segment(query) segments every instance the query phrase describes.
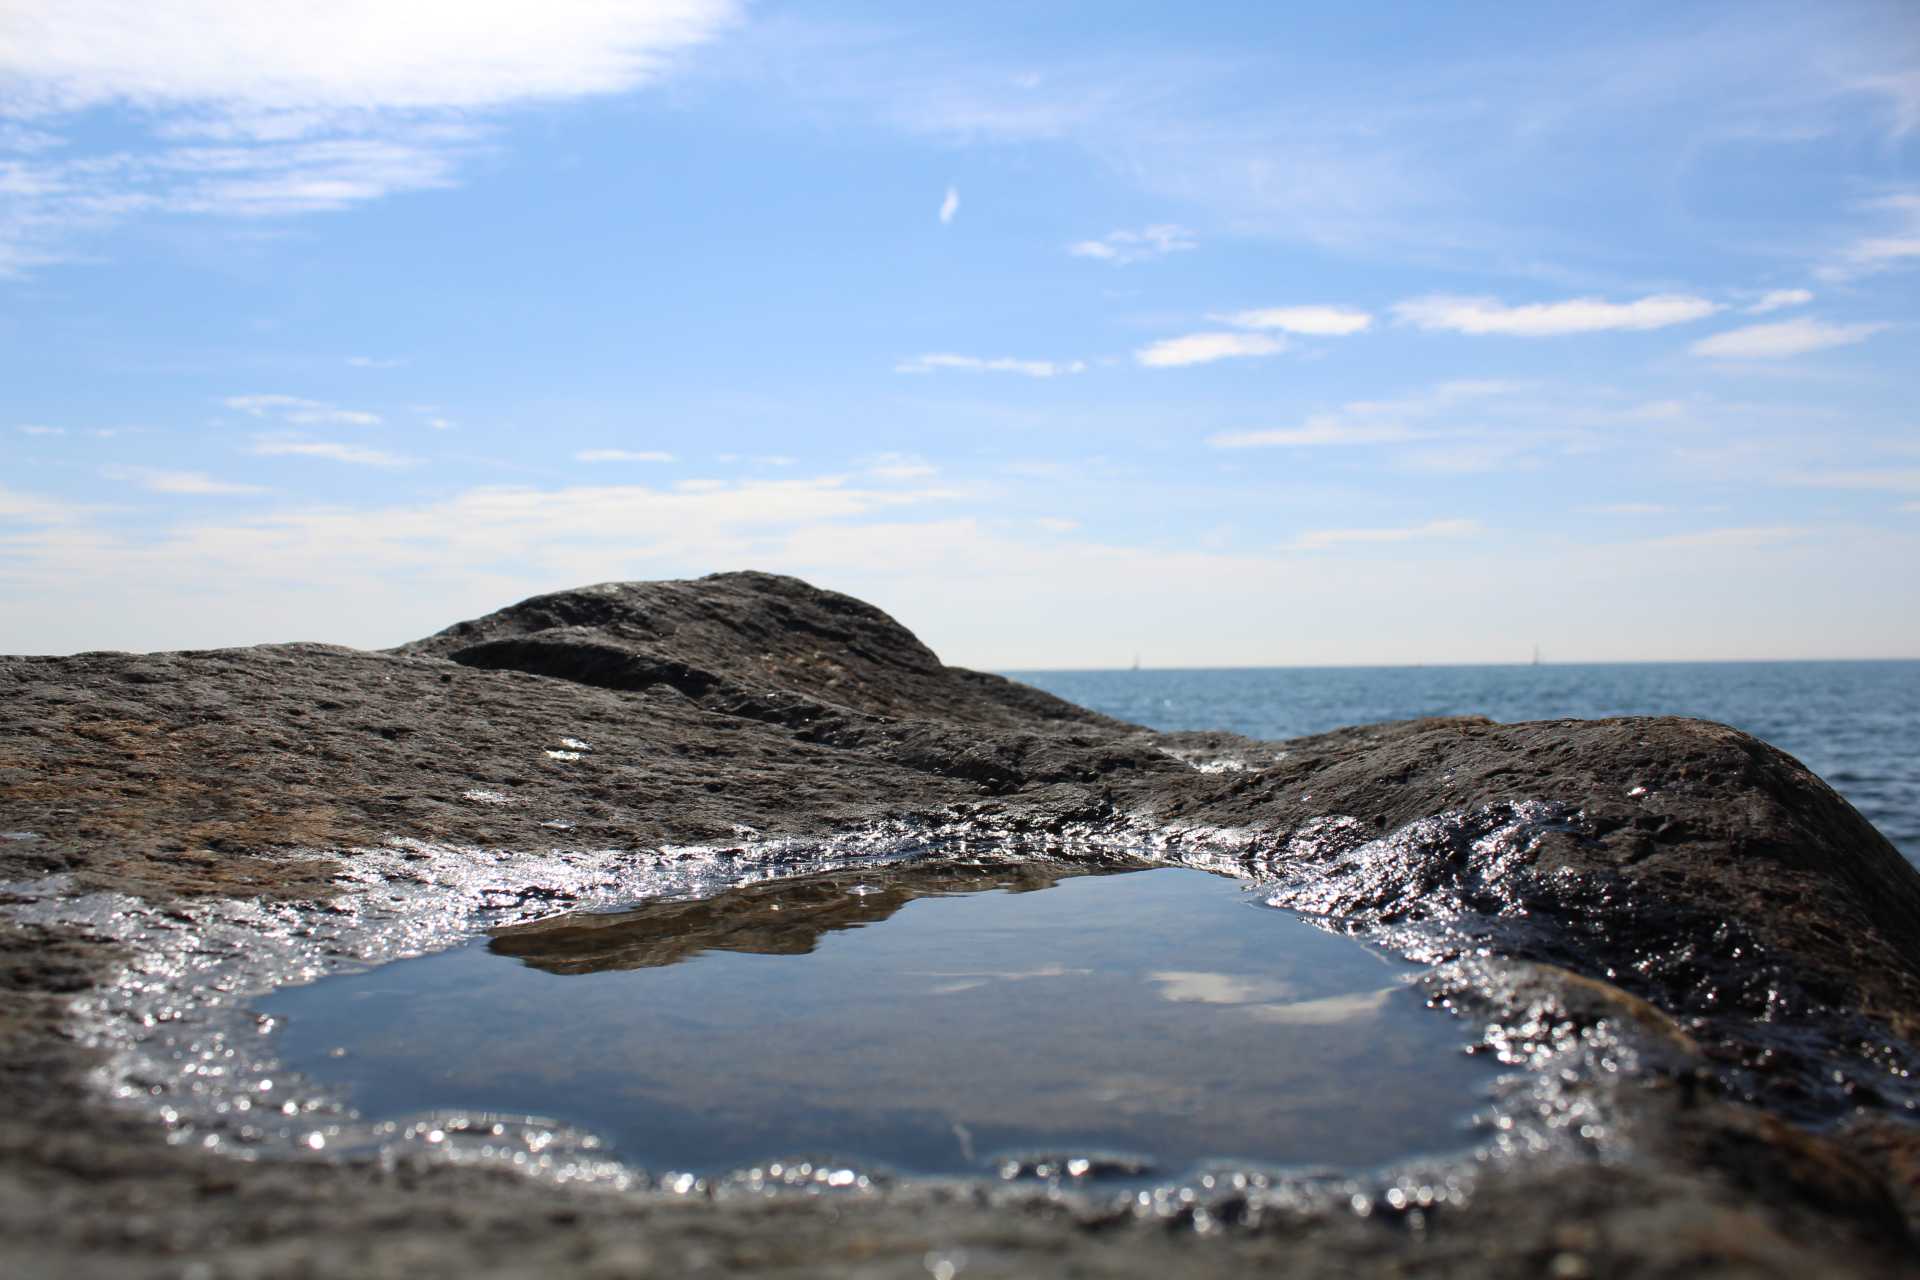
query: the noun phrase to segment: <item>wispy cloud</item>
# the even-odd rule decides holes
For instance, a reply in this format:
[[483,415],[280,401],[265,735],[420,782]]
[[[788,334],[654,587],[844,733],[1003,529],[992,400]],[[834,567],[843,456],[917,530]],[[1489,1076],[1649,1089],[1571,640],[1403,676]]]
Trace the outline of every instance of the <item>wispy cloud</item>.
[[1879,73],[1860,77],[1854,84],[1861,91],[1880,94],[1888,101],[1892,137],[1902,139],[1920,129],[1920,69]]
[[1203,332],[1158,341],[1136,351],[1135,360],[1143,366],[1157,368],[1180,367],[1210,363],[1224,359],[1269,356],[1285,351],[1288,345],[1285,339],[1253,333]]
[[[588,581],[599,568],[640,577],[651,564],[765,564],[797,529],[843,523],[857,537],[864,531],[859,521],[949,501],[952,493],[928,487],[860,486],[835,476],[790,480],[718,481],[664,488],[633,484],[571,486],[557,489],[512,486],[469,489],[443,500],[366,508],[326,506],[274,510],[215,522],[184,524],[156,539],[100,531],[107,543],[46,551],[48,556],[76,555],[95,567],[136,565],[188,579],[217,572],[284,591],[288,582],[309,582],[343,576],[415,591],[420,573],[437,581],[449,575],[499,584],[502,563],[537,565],[537,575],[557,581]],[[46,523],[65,520],[86,510],[0,488],[0,513]],[[77,568],[75,560],[43,561],[50,580]]]
[[1402,453],[1394,462],[1404,470],[1442,475],[1462,475],[1488,473],[1497,471],[1538,469],[1542,464],[1531,442],[1524,440],[1465,441],[1444,446],[1419,448]]
[[1243,328],[1262,330],[1278,330],[1304,336],[1346,336],[1365,331],[1372,324],[1372,316],[1366,312],[1347,308],[1328,306],[1290,306],[1242,311],[1213,317],[1217,320]]
[[219,480],[201,472],[158,469],[142,467],[113,467],[104,471],[108,478],[131,482],[151,492],[179,495],[249,495],[270,492],[265,486]]
[[1138,230],[1116,230],[1101,238],[1079,241],[1068,246],[1069,254],[1119,265],[1125,265],[1163,257],[1171,253],[1195,250],[1198,242],[1190,231],[1175,224],[1158,224],[1144,227]]
[[769,65],[810,111],[843,126],[880,122],[948,144],[1039,142],[1067,148],[1175,208],[1201,207],[1240,238],[1275,237],[1390,259],[1520,270],[1617,271],[1620,260],[1584,222],[1534,217],[1547,201],[1578,200],[1604,215],[1661,199],[1677,173],[1688,173],[1728,142],[1833,136],[1871,146],[1889,136],[1878,111],[1862,112],[1863,92],[1894,106],[1896,131],[1911,117],[1911,56],[1857,11],[1774,7],[1762,24],[1731,8],[1671,15],[1575,41],[1516,39],[1484,47],[1436,49],[1410,66],[1403,58],[1350,58],[1335,68],[1294,42],[1161,41],[1131,53],[1099,41],[1036,69],[1028,56],[998,59],[891,30],[762,21],[719,56],[764,91]]
[[[42,140],[0,170],[16,206],[0,227],[0,276],[64,258],[70,236],[144,214],[187,213],[258,218],[339,209],[398,192],[448,185],[481,139],[483,113],[521,104],[621,92],[657,79],[683,50],[712,39],[740,15],[735,0],[666,0],[622,6],[591,0],[552,0],[532,9],[513,0],[467,0],[399,5],[353,0],[324,5],[264,6],[245,0],[187,0],[166,6],[126,5],[114,0],[25,0],[10,7],[0,48],[0,79],[9,85],[0,113],[14,118],[6,142]],[[63,154],[57,146],[64,121],[80,111],[116,105],[135,107],[151,130],[150,148]]]
[[70,502],[12,489],[0,484],[0,522],[42,526],[61,525],[79,521],[101,509],[97,506]]
[[1354,544],[1395,544],[1438,539],[1454,539],[1475,535],[1483,530],[1478,520],[1457,518],[1432,521],[1420,525],[1403,527],[1327,529],[1304,532],[1289,545],[1293,550],[1313,551]]
[[1844,281],[1911,264],[1920,260],[1920,192],[1906,191],[1868,201],[1863,207],[1872,212],[1884,212],[1889,225],[1878,233],[1858,238],[1841,252],[1837,258],[1820,269],[1817,274],[1826,279]]
[[895,372],[907,374],[926,374],[938,371],[955,371],[981,373],[1008,373],[1037,378],[1045,378],[1082,373],[1088,368],[1084,361],[1058,361],[1023,359],[1007,357],[985,358],[947,353],[931,353],[899,361],[894,367]]
[[1653,295],[1621,304],[1587,296],[1558,302],[1511,306],[1495,298],[1434,295],[1400,302],[1391,308],[1398,320],[1418,328],[1478,335],[1544,337],[1615,330],[1638,331],[1653,330],[1699,320],[1721,309],[1719,305],[1703,298],[1687,295]]
[[960,206],[960,198],[956,187],[949,186],[939,207],[938,214],[938,221],[944,225],[952,223]]
[[1351,401],[1340,406],[1336,412],[1311,414],[1302,425],[1215,433],[1206,439],[1209,446],[1226,449],[1265,448],[1350,447],[1435,439],[1447,433],[1444,422],[1464,406],[1484,406],[1523,389],[1525,384],[1497,379],[1453,379],[1396,399]]
[[1781,477],[1783,483],[1804,487],[1920,493],[1920,469],[1887,468],[1874,470],[1820,471],[1801,472]]
[[31,436],[60,436],[66,434],[66,428],[33,424],[16,426],[17,431],[23,434]]
[[1758,300],[1743,309],[1748,314],[1763,314],[1809,303],[1814,299],[1814,293],[1805,289],[1782,289],[1767,292]]
[[1774,525],[1719,528],[1671,535],[1649,539],[1640,545],[1665,549],[1702,548],[1747,548],[1772,545],[1805,537],[1815,531],[1802,526]]
[[859,461],[864,474],[873,479],[898,482],[928,478],[938,474],[938,469],[922,457],[896,452],[890,452],[873,455]]
[[1414,433],[1399,424],[1376,424],[1348,422],[1329,415],[1316,415],[1299,427],[1218,433],[1208,437],[1206,443],[1215,448],[1232,449],[1270,447],[1311,447],[1369,445],[1405,441],[1414,438]]
[[296,425],[378,426],[384,421],[380,415],[371,412],[341,408],[332,404],[283,394],[254,394],[225,397],[222,402],[226,407],[259,418],[274,418]]
[[250,451],[259,456],[285,456],[318,458],[347,464],[385,468],[398,468],[413,465],[414,459],[385,451],[337,442],[317,442],[268,438],[255,439]]
[[576,461],[591,463],[604,462],[635,463],[669,463],[674,461],[674,454],[658,451],[636,451],[620,449],[596,449],[577,452],[573,455]]
[[408,362],[405,358],[379,358],[363,356],[350,356],[346,362],[349,367],[368,369],[392,369],[405,366]]
[[1860,342],[1889,327],[1879,323],[1831,324],[1807,317],[1798,317],[1792,320],[1749,326],[1714,335],[1692,343],[1690,350],[1697,356],[1742,360],[1781,359]]

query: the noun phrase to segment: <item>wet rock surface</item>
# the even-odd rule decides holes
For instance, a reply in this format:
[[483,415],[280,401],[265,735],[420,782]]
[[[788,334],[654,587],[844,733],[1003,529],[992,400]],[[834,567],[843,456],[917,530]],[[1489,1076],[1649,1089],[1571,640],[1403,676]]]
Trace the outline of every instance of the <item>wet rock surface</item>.
[[[0,1266],[23,1275],[498,1274],[562,1268],[582,1274],[1236,1274],[1264,1266],[1295,1273],[1905,1275],[1920,1261],[1915,1041],[1920,1039],[1920,875],[1840,798],[1789,757],[1722,725],[1654,718],[1502,725],[1467,718],[1367,726],[1276,745],[1211,734],[1150,734],[998,678],[945,667],[903,627],[870,606],[781,577],[737,573],[686,583],[617,584],[540,597],[385,654],[308,644],[172,654],[0,659]],[[449,865],[491,868],[468,924],[518,924],[589,901],[561,869],[592,864],[604,901],[698,846],[741,867],[797,844],[849,859],[907,843],[999,849],[999,857],[1181,860],[1261,880],[1278,901],[1434,966],[1427,991],[1514,1074],[1489,1140],[1454,1173],[1334,1191],[1225,1186],[1129,1202],[929,1184],[843,1195],[581,1188],[408,1148],[359,1159],[234,1158],[102,1088],[116,1050],[104,1027],[133,971],[162,1030],[169,993],[212,964],[243,965],[251,936],[313,937],[351,961],[451,892]],[[170,970],[139,949],[135,928],[172,930]],[[370,893],[405,890],[390,916],[365,911]]]

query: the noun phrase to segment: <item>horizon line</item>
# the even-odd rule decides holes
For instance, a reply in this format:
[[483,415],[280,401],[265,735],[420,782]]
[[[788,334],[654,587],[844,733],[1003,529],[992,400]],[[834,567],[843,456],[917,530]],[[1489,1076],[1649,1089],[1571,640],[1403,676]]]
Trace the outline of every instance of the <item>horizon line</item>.
[[1241,664],[1087,667],[1046,666],[998,666],[973,668],[991,673],[1116,674],[1167,672],[1308,670],[1402,670],[1484,668],[1569,668],[1615,666],[1796,665],[1920,662],[1920,655],[1910,656],[1761,658],[1552,660],[1548,661],[1447,661],[1441,662]]

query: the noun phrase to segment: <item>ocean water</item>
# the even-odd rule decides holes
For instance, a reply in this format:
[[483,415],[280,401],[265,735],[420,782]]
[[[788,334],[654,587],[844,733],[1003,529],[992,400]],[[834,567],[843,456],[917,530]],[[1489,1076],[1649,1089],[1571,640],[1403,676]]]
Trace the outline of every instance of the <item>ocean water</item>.
[[1087,707],[1159,730],[1220,729],[1258,738],[1285,739],[1356,724],[1429,716],[1478,714],[1502,722],[1640,714],[1696,716],[1738,727],[1792,754],[1827,781],[1913,861],[1920,866],[1920,661],[1874,661],[1351,668],[1289,668],[1111,671],[1024,671],[1005,674]]

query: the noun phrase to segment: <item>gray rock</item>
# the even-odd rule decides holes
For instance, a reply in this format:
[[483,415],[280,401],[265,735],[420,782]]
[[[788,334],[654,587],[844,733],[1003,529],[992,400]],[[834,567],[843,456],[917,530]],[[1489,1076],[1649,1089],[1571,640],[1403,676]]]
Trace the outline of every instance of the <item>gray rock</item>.
[[[315,645],[0,660],[0,978],[0,1266],[10,1275],[922,1274],[964,1261],[962,1275],[1414,1272],[1437,1275],[1896,1275],[1914,1271],[1920,1207],[1915,1045],[1920,1042],[1920,875],[1846,803],[1790,757],[1728,727],[1666,717],[1505,725],[1470,718],[1365,726],[1276,746],[1215,734],[1153,735],[997,677],[945,667],[906,630],[870,605],[770,574],[726,574],[693,582],[614,584],[543,596],[384,654]],[[750,856],[773,836],[832,842],[874,830],[1032,850],[1034,860],[1126,848],[1270,878],[1285,901],[1436,966],[1427,988],[1503,1059],[1535,1071],[1545,1125],[1595,1132],[1551,1135],[1539,1155],[1479,1160],[1465,1195],[1437,1203],[1370,1189],[1358,1202],[1240,1196],[1136,1206],[913,1185],[870,1196],[697,1197],[588,1191],[408,1153],[383,1161],[237,1160],[167,1141],[165,1126],[88,1083],[106,1051],[77,1032],[129,953],[125,936],[48,913],[46,903],[114,893],[191,924],[226,901],[284,902],[292,919],[325,923],[357,875],[391,877],[377,851],[404,837],[480,860],[493,850],[617,850],[648,866],[670,845],[735,842]],[[1206,756],[1249,766],[1207,773],[1182,762]]]

